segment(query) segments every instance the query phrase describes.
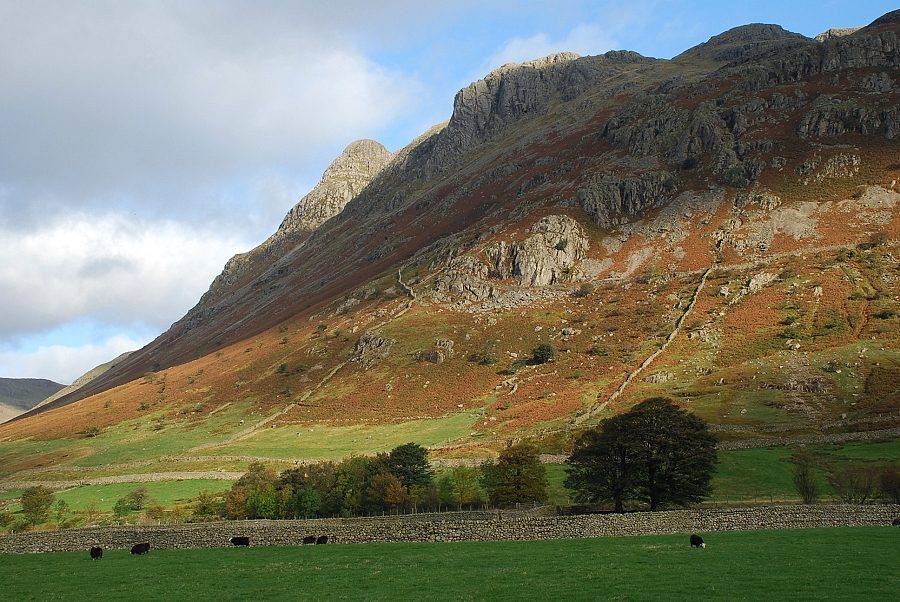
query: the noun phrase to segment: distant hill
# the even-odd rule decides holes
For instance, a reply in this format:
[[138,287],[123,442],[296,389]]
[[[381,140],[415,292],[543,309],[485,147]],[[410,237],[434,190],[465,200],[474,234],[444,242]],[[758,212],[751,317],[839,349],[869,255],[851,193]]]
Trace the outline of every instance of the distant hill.
[[0,378],[0,422],[5,421],[30,409],[48,397],[63,389],[65,385],[44,379],[24,379]]

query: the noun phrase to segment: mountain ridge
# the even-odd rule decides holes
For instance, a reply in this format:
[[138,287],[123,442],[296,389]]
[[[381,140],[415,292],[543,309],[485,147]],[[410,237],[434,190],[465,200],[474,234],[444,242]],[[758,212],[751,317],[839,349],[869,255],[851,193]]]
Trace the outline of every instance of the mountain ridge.
[[[201,356],[259,333],[299,314],[310,315],[367,280],[399,265],[441,262],[467,227],[485,231],[513,215],[523,216],[543,203],[579,208],[600,228],[621,227],[682,197],[687,191],[725,185],[739,188],[785,179],[775,144],[792,151],[797,139],[819,140],[844,135],[874,135],[892,141],[897,119],[896,107],[843,113],[779,93],[746,103],[740,96],[816,79],[843,69],[895,69],[900,63],[891,13],[851,35],[820,42],[768,25],[743,26],[718,35],[668,62],[619,51],[595,57],[564,56],[556,60],[503,67],[458,92],[448,125],[425,135],[395,155],[344,208],[269,263],[262,262],[241,282],[225,280],[217,302],[181,319],[168,332],[74,396],[57,400],[56,406]],[[800,113],[799,124],[779,133],[785,141],[750,138],[748,131],[766,124],[753,111]],[[731,94],[727,111],[711,101],[715,95]],[[339,248],[347,253],[347,261],[337,262]],[[897,91],[889,76],[889,99]],[[862,107],[872,102],[857,94]]]

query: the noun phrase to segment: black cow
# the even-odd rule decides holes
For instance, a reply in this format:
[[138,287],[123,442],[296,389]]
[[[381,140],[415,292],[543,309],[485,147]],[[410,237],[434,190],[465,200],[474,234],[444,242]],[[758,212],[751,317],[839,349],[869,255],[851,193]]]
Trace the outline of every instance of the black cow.
[[96,546],[90,548],[90,555],[92,560],[102,559],[103,551],[102,547]]
[[705,548],[705,543],[702,537],[695,534],[690,535],[690,543],[691,547]]
[[150,543],[141,543],[133,546],[132,545],[131,552],[132,555],[141,555],[149,553],[150,549]]
[[232,537],[229,542],[234,546],[240,546],[249,547],[250,543],[249,537],[243,536],[236,537]]
[[317,539],[316,536],[305,536],[302,541],[303,544],[315,544]]
[[328,543],[328,536],[326,535],[322,535],[324,536],[319,536],[315,541],[316,546],[317,545],[326,544]]
[[900,526],[900,517],[896,518],[894,518],[892,522],[892,526]]

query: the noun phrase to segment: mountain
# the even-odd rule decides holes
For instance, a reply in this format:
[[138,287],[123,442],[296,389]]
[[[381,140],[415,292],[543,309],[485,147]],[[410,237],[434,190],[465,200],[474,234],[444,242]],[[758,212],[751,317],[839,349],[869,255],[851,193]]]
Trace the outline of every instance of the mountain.
[[22,379],[0,378],[0,422],[4,422],[32,408],[45,399],[63,389],[65,385],[42,379]]
[[66,395],[73,393],[111,368],[116,366],[129,356],[131,352],[126,352],[111,360],[95,367],[79,377],[69,385],[61,388],[45,398],[33,406],[35,408],[51,403],[57,399]]
[[[329,167],[318,186],[289,212],[278,231],[251,252],[233,258],[196,306],[158,338],[86,384],[0,428],[0,442],[32,437],[64,439],[82,461],[147,461],[163,452],[183,463],[252,457],[291,459],[367,453],[414,437],[445,456],[484,456],[507,440],[533,436],[547,449],[564,449],[577,430],[651,395],[670,395],[712,423],[725,439],[741,442],[898,428],[900,408],[900,278],[896,262],[900,223],[900,121],[900,10],[854,32],[816,41],[773,25],[755,24],[731,29],[667,61],[620,50],[586,58],[568,52],[497,69],[457,93],[450,118],[393,154],[374,141],[353,142]],[[543,364],[527,360],[540,342],[555,347],[555,361]]]

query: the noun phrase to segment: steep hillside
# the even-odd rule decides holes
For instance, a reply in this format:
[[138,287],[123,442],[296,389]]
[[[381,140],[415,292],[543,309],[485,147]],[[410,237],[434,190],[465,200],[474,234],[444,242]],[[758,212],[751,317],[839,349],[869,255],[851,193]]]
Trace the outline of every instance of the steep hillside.
[[[900,204],[900,48],[897,10],[856,32],[815,41],[769,24],[732,29],[666,62],[623,51],[588,58],[566,53],[496,70],[457,93],[451,118],[393,155],[372,140],[352,143],[326,172],[320,184],[289,213],[278,232],[254,251],[232,259],[195,308],[154,342],[80,388],[0,428],[2,474],[39,470],[69,478],[84,470],[153,471],[234,466],[258,457],[288,462],[379,451],[414,438],[444,458],[484,457],[511,438],[536,437],[547,450],[565,450],[574,432],[653,394],[670,395],[708,420],[729,445],[896,435],[900,424]],[[538,343],[551,343],[558,354],[549,364],[528,361]]]

